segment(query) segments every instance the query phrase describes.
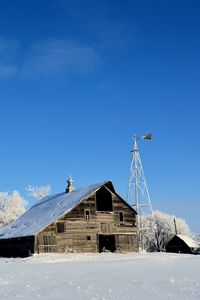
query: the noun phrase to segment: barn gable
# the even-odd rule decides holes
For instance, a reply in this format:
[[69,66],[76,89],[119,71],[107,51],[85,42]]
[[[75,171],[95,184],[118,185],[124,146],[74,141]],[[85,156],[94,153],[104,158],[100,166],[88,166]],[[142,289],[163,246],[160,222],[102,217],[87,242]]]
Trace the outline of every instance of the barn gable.
[[116,193],[113,192],[104,185],[88,196],[69,212],[58,219],[36,235],[36,252],[64,252],[68,251],[83,252],[102,252],[104,248],[110,251],[120,250],[123,251],[138,251],[138,242],[136,222],[136,211]]

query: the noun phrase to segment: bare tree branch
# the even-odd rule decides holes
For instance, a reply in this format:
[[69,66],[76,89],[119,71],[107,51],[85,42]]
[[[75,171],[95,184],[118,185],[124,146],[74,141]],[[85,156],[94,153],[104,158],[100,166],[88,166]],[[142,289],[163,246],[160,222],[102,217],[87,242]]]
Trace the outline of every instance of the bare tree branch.
[[26,189],[26,191],[29,193],[27,194],[33,197],[33,198],[37,200],[41,200],[45,198],[50,194],[51,190],[51,189],[50,185],[48,185],[42,186],[44,185],[38,186],[33,186],[29,185]]

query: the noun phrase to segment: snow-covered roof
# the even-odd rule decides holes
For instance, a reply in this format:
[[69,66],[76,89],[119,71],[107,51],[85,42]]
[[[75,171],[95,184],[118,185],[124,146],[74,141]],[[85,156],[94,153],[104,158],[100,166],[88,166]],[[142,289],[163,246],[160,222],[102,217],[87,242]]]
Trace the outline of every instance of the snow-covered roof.
[[65,214],[72,210],[75,207],[84,199],[104,185],[108,186],[114,192],[114,188],[111,181],[105,181],[105,182],[93,185],[83,188],[76,189],[69,193],[63,193],[52,196],[40,201],[33,206],[14,222],[6,226],[4,229],[0,230],[0,239],[16,238],[17,237],[31,236],[36,234]]
[[199,248],[200,246],[200,245],[197,244],[196,241],[194,241],[191,237],[184,235],[177,235],[177,237],[178,237],[183,241],[191,248]]

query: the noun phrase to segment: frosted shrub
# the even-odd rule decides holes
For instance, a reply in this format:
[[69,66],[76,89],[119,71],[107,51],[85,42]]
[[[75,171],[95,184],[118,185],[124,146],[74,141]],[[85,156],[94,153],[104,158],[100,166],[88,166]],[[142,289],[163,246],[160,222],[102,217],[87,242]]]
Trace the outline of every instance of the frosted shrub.
[[3,227],[12,222],[25,212],[26,210],[25,205],[26,207],[26,201],[20,195],[18,191],[14,191],[10,194],[7,192],[0,192],[0,227]]
[[177,232],[179,234],[190,236],[191,234],[190,230],[184,219],[178,218],[174,217],[176,216],[166,214],[155,210],[154,215],[155,220],[156,224],[156,228],[152,217],[153,216],[148,215],[143,217],[142,222],[143,220],[144,236],[144,245],[146,250],[149,251],[162,251],[164,250],[166,245],[171,238],[175,233],[174,219],[176,220]]

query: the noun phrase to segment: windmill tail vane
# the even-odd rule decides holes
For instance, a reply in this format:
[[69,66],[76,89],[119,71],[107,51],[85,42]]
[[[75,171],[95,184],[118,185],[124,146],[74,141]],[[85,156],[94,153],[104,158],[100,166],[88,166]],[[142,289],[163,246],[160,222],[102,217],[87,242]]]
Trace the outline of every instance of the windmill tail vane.
[[145,135],[144,134],[143,139],[148,140],[152,140],[152,134],[150,133]]

